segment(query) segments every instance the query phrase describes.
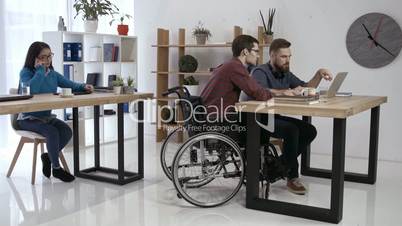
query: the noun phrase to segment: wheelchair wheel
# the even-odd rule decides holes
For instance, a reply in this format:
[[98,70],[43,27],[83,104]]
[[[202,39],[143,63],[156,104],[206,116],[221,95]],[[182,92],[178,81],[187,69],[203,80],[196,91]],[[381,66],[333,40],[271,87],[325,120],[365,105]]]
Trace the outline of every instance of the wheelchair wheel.
[[[179,149],[182,145],[189,138],[188,131],[184,128],[186,127],[179,127],[175,129],[170,133],[169,133],[167,137],[163,143],[161,148],[160,157],[161,166],[166,176],[171,180],[172,180],[172,175],[171,170],[174,157]],[[178,142],[176,138],[181,130],[183,133],[183,142]]]
[[219,133],[211,132],[205,132],[197,135],[186,141],[177,153],[174,159],[172,171],[173,181],[174,185],[180,196],[190,203],[197,206],[204,207],[213,207],[223,204],[228,201],[237,194],[242,185],[244,174],[244,160],[239,147],[235,141],[228,137]]

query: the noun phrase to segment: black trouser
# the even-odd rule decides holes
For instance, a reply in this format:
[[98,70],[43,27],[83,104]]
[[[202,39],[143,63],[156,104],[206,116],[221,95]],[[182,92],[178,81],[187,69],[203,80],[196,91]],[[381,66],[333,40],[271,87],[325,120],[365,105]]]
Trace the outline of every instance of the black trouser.
[[[284,162],[289,170],[288,179],[297,178],[299,175],[298,168],[299,166],[297,158],[301,153],[305,153],[309,144],[313,141],[317,134],[316,128],[311,124],[299,119],[279,115],[275,115],[274,133],[268,132],[269,135],[275,138],[283,139],[284,143],[283,144],[282,156],[281,157]],[[263,115],[262,120],[267,123],[267,115]],[[265,133],[266,137],[268,135]]]

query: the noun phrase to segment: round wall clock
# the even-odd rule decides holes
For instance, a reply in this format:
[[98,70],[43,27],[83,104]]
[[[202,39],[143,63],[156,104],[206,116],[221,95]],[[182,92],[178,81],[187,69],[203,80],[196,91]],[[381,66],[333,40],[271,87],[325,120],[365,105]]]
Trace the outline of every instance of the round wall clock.
[[350,27],[346,39],[346,45],[349,54],[355,62],[362,66],[369,68],[378,68],[390,64],[399,54],[402,47],[402,32],[400,27],[395,20],[385,14],[377,13],[370,13],[359,17]]

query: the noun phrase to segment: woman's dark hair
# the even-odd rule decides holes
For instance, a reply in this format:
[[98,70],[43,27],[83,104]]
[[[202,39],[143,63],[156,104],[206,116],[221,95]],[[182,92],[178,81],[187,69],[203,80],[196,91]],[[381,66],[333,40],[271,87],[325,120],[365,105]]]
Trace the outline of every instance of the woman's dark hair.
[[240,35],[234,39],[232,45],[232,52],[234,57],[238,57],[244,49],[246,49],[250,51],[253,47],[254,43],[259,43],[258,40],[253,37],[249,35]]
[[[37,41],[37,42],[32,43],[29,48],[27,54],[24,66],[25,68],[29,68],[30,70],[34,70],[35,68],[35,61],[36,59],[40,54],[43,49],[50,49],[50,46],[46,43]],[[53,70],[53,67],[51,63],[49,68]]]
[[273,40],[270,46],[270,48],[269,53],[273,52],[277,52],[279,49],[284,48],[289,48],[291,45],[292,44],[288,41],[284,39],[279,38],[274,40]]

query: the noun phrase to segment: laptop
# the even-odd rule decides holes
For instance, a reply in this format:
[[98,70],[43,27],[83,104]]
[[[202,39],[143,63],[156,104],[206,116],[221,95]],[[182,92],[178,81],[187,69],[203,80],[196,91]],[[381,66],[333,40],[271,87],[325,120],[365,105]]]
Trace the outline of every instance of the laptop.
[[9,101],[23,100],[32,98],[34,96],[32,95],[27,95],[13,94],[10,94],[6,95],[0,95],[0,102]]
[[328,90],[329,91],[326,91],[320,92],[321,97],[328,98],[330,98],[335,97],[338,91],[346,77],[348,73],[349,72],[339,72],[336,76],[332,83],[331,84]]
[[104,92],[109,93],[113,92],[113,87],[94,87],[94,92]]

